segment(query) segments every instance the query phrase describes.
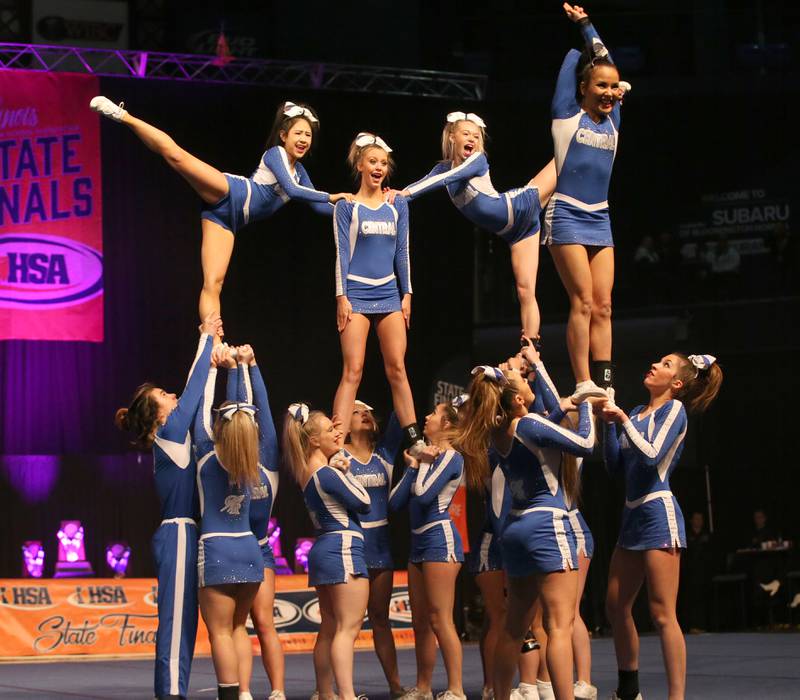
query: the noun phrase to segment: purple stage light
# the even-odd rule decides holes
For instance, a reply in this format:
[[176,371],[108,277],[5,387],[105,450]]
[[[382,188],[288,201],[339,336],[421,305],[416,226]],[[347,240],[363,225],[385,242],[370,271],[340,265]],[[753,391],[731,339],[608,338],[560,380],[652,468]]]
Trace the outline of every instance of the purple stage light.
[[32,541],[27,541],[22,545],[23,561],[23,575],[28,577],[37,578],[41,578],[43,574],[43,569],[45,554],[41,541],[36,540]]
[[295,557],[295,570],[299,572],[300,569],[307,574],[308,570],[308,556],[314,542],[314,538],[297,538],[294,551]]
[[28,504],[40,503],[49,497],[57,481],[60,469],[60,457],[56,455],[5,455],[0,458],[0,468],[5,474],[8,481],[23,501]]
[[74,562],[85,560],[84,536],[84,529],[79,521],[63,521],[62,526],[57,533],[57,537],[59,541],[59,561]]
[[106,560],[108,565],[114,573],[116,577],[124,577],[128,566],[131,552],[130,547],[123,542],[109,544],[106,548]]
[[85,560],[84,529],[80,521],[76,520],[61,521],[61,526],[57,534],[59,543],[55,574],[55,578],[68,577],[93,576],[92,564]]
[[267,535],[269,544],[275,557],[281,556],[281,551],[280,538],[281,530],[276,517],[270,517],[268,524],[268,530]]

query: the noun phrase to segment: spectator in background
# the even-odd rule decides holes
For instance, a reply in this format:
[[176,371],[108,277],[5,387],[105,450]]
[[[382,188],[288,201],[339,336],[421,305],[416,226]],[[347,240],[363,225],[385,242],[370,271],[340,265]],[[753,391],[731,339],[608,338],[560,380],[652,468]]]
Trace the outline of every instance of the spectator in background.
[[776,292],[780,294],[790,293],[797,290],[798,271],[800,259],[800,247],[797,243],[797,237],[791,235],[791,231],[785,222],[780,222],[776,226],[773,234],[769,242],[769,246],[772,253],[775,266],[775,278]]
[[705,527],[703,512],[693,511],[687,523],[687,549],[683,556],[682,570],[683,580],[681,587],[683,602],[682,618],[683,627],[691,633],[701,633],[707,629],[707,611],[710,598],[710,586],[716,559],[711,535]]
[[711,258],[707,243],[704,239],[698,241],[685,243],[680,250],[683,266],[686,271],[686,293],[688,299],[698,299],[707,297],[708,280],[711,262]]
[[711,262],[711,272],[717,299],[729,299],[734,288],[734,284],[740,269],[740,256],[735,247],[732,247],[724,233],[719,238],[710,258]]
[[763,543],[772,541],[776,541],[779,537],[778,532],[768,524],[768,519],[764,508],[757,508],[753,513],[753,522],[754,528],[750,537],[749,546],[757,549],[762,548]]
[[670,284],[681,262],[681,251],[677,240],[670,231],[664,230],[659,235],[655,248],[657,257],[658,275],[656,281],[659,287],[661,296],[659,301],[670,304],[682,301],[686,290],[683,285]]

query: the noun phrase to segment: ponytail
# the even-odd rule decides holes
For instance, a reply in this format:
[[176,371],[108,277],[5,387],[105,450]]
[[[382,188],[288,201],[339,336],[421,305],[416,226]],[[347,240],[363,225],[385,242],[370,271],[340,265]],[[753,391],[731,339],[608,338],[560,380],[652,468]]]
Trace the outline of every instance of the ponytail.
[[158,423],[159,406],[150,394],[157,387],[149,382],[145,382],[137,388],[127,408],[120,408],[115,412],[114,422],[117,428],[126,432],[133,433],[134,439],[131,443],[135,448],[144,451],[149,450],[153,444]]
[[723,380],[723,373],[718,363],[715,361],[706,368],[697,368],[687,356],[681,353],[673,353],[683,362],[677,373],[677,378],[683,382],[683,386],[674,392],[674,396],[682,401],[690,413],[701,413],[707,410],[718,394]]
[[302,488],[308,465],[308,459],[312,451],[310,437],[318,432],[318,422],[323,413],[316,410],[310,412],[305,420],[299,419],[290,412],[285,416],[282,437],[283,452],[286,465],[295,480]]
[[512,417],[509,412],[517,392],[512,383],[501,385],[481,373],[472,378],[468,389],[469,399],[459,410],[457,431],[451,443],[464,456],[466,480],[469,488],[481,491],[484,487],[484,482],[489,472],[487,452],[492,430],[507,427]]
[[[218,415],[213,427],[213,434],[216,454],[221,464],[229,476],[229,483],[241,488],[256,486],[260,484],[259,467],[259,430],[254,418],[244,411],[237,411],[228,419]],[[226,402],[219,408],[223,408],[230,402]]]

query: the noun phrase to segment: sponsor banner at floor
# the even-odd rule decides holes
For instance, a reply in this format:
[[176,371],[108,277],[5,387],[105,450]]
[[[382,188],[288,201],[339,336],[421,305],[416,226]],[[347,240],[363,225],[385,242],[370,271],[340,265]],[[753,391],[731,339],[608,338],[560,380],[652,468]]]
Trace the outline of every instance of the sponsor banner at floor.
[[[157,624],[157,581],[153,579],[0,579],[0,657],[59,657],[77,655],[154,655]],[[319,606],[316,590],[307,587],[307,576],[277,576],[274,621],[284,648],[287,652],[312,650],[320,623]],[[399,646],[414,644],[405,572],[395,572],[395,586],[390,605],[390,618],[395,638]],[[210,653],[207,630],[200,619],[195,653],[201,655]],[[358,649],[372,646],[372,632],[366,619],[357,643]],[[256,654],[259,644],[252,623],[247,621]]]

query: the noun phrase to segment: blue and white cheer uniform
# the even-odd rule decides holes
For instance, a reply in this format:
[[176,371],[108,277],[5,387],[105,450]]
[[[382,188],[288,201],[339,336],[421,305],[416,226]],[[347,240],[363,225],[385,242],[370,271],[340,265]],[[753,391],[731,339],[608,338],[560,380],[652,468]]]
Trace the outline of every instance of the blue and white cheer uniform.
[[349,471],[344,473],[333,467],[327,465],[316,470],[303,489],[303,495],[315,532],[316,539],[308,555],[309,585],[315,586],[346,583],[350,576],[368,576],[364,552],[364,536],[359,521],[359,515],[368,513],[370,509],[370,498],[368,493]]
[[198,578],[200,587],[230,584],[255,583],[263,581],[264,575],[263,559],[258,542],[250,527],[250,511],[251,488],[246,485],[231,484],[229,474],[220,461],[216,453],[212,436],[211,407],[213,403],[216,374],[216,368],[211,368],[202,403],[197,412],[194,431],[198,462],[197,477],[201,514],[201,532],[198,555]]
[[329,194],[315,189],[304,167],[299,161],[295,161],[294,172],[290,167],[285,149],[281,146],[274,146],[264,153],[257,169],[249,178],[243,176],[224,173],[229,189],[228,193],[218,202],[212,205],[204,205],[200,218],[211,220],[234,234],[241,228],[249,223],[268,218],[290,200],[306,201],[315,212],[328,216],[332,216],[333,208],[329,201]]
[[[571,50],[564,59],[558,77],[552,104],[552,131],[557,174],[556,188],[545,211],[543,244],[576,244],[605,247],[613,246],[608,204],[608,189],[617,147],[620,118],[620,103],[616,102],[610,114],[596,124],[579,105],[576,94],[578,88],[576,71],[581,55],[577,50]],[[581,25],[582,34],[593,56],[609,56],[593,26],[588,22]]]
[[401,311],[401,296],[412,293],[410,274],[408,206],[404,197],[396,196],[394,205],[384,202],[375,209],[359,202],[351,203],[341,200],[336,203],[334,210],[334,237],[336,248],[336,296],[346,296],[350,302],[354,313],[369,314],[383,314]]
[[359,517],[365,540],[365,556],[368,569],[393,569],[394,565],[390,545],[388,514],[388,503],[394,464],[402,439],[402,431],[396,416],[393,412],[384,433],[367,462],[360,462],[345,448],[346,454],[350,460],[350,473],[362,485],[369,495],[371,506],[369,512]]
[[517,420],[512,444],[508,453],[499,455],[512,500],[511,510],[505,524],[501,541],[504,564],[509,575],[518,577],[578,568],[571,525],[560,479],[562,453],[566,452],[581,457],[590,455],[594,444],[594,428],[588,403],[579,405],[579,425],[577,433],[557,424],[563,414],[557,411],[546,418],[533,412]]
[[467,219],[476,226],[499,236],[510,246],[540,232],[539,218],[541,209],[538,188],[531,186],[514,189],[501,193],[494,188],[490,176],[488,160],[483,152],[476,152],[455,167],[451,162],[440,162],[422,179],[404,188],[411,200],[429,191],[445,186],[452,202]]
[[161,506],[161,524],[151,540],[158,580],[158,627],[156,635],[154,689],[156,698],[170,696],[187,696],[198,621],[197,571],[199,502],[196,484],[196,466],[190,434],[193,419],[201,400],[209,372],[213,338],[205,333],[200,338],[188,381],[176,407],[157,430],[153,448],[155,484]]
[[264,381],[257,365],[250,367],[240,362],[237,367],[229,369],[226,400],[253,404],[259,409],[255,416],[259,429],[259,469],[260,485],[251,488],[250,515],[250,529],[257,538],[262,554],[264,568],[275,570],[275,559],[268,537],[269,520],[278,490],[279,478],[279,461],[278,442]]
[[390,510],[396,511],[408,504],[410,524],[412,533],[409,559],[410,563],[435,562],[464,562],[464,556],[461,538],[449,515],[449,506],[463,478],[464,462],[461,454],[449,448],[437,456],[433,463],[421,463],[419,469],[407,468],[402,478],[391,492],[389,503]]
[[605,453],[607,467],[612,474],[622,472],[625,478],[626,501],[618,543],[621,548],[635,550],[686,548],[686,537],[684,519],[677,501],[671,491],[669,479],[681,456],[688,423],[685,409],[681,401],[673,399],[647,415],[641,416],[646,407],[638,406],[632,411],[627,422],[622,425],[620,435],[616,424],[607,425]]

